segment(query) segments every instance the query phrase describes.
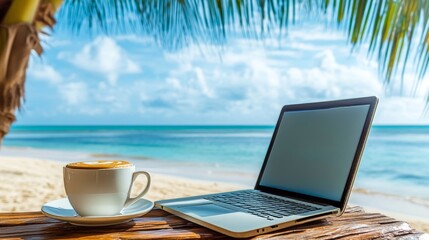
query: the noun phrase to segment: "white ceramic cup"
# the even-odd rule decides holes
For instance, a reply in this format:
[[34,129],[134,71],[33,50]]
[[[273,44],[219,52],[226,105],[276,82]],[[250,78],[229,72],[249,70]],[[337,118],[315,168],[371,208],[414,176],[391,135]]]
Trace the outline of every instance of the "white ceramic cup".
[[[126,207],[141,199],[148,191],[151,183],[150,173],[143,171],[135,171],[135,166],[131,165],[127,167],[100,169],[84,169],[64,167],[63,170],[64,182],[66,193],[71,204],[75,211],[81,216],[109,216],[118,215]],[[134,198],[130,197],[132,185],[139,174],[147,176],[147,185],[143,191]]]

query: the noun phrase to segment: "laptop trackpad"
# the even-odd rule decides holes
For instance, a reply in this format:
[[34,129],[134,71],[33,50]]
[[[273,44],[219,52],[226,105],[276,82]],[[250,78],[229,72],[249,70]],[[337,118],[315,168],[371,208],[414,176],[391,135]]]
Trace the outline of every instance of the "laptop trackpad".
[[180,207],[179,206],[180,211],[181,211],[187,215],[192,214],[202,217],[206,217],[219,215],[237,212],[237,211],[219,206],[211,203],[205,203],[207,204],[195,205],[191,205]]

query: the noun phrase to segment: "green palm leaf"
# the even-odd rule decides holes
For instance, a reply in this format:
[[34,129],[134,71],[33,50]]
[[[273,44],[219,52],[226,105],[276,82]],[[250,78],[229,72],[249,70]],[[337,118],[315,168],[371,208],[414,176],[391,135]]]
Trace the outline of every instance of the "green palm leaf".
[[[331,13],[336,22],[348,35],[348,39],[353,47],[358,47],[365,43],[369,43],[369,57],[375,53],[379,63],[380,74],[388,85],[395,79],[403,80],[404,72],[408,64],[410,56],[414,54],[414,65],[419,80],[425,76],[429,63],[429,1],[425,0],[66,0],[59,14],[59,23],[76,32],[86,31],[110,34],[125,33],[141,33],[152,37],[165,47],[171,49],[176,49],[192,43],[208,42],[214,44],[223,44],[227,42],[229,36],[241,35],[261,39],[278,31],[285,33],[289,25],[299,18],[303,22],[304,16],[319,17]],[[402,66],[402,78],[394,78],[396,71]]]

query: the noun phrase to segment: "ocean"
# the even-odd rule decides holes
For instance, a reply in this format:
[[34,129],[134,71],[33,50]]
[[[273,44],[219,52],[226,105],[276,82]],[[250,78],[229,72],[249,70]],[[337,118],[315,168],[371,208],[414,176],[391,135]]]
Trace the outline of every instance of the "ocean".
[[[178,173],[184,171],[188,174],[195,173],[195,169],[206,170],[200,172],[200,176],[215,175],[220,172],[245,178],[255,178],[264,159],[273,130],[275,126],[14,126],[2,144],[7,147],[21,147],[38,149],[68,151],[86,153],[98,158],[125,158],[143,164],[150,163],[152,167],[160,166],[166,172]],[[429,199],[429,126],[373,126],[369,137],[355,184],[356,188],[362,188],[367,190],[405,196],[410,196]]]

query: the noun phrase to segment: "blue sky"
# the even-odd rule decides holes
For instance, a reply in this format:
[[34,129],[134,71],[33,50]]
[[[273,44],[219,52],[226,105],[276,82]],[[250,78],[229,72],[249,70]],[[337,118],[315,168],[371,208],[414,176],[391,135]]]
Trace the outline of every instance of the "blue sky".
[[220,51],[209,45],[193,45],[173,52],[165,51],[147,37],[132,35],[108,37],[102,35],[90,37],[84,36],[74,36],[63,30],[54,31],[51,36],[42,38],[46,53],[40,58],[35,55],[31,57],[27,77],[25,106],[18,116],[17,124],[22,125],[78,124],[95,125],[103,124],[114,125],[131,124],[135,125],[158,124],[178,125],[185,124],[255,124],[274,125],[281,106],[286,104],[376,95],[381,99],[375,122],[379,124],[429,124],[429,117],[423,117],[425,91],[428,87],[426,78],[413,98],[408,94],[413,86],[414,72],[409,70],[405,76],[404,96],[400,94],[398,84],[386,88],[378,75],[377,62],[373,59],[368,59],[365,45],[358,51],[352,52],[344,34],[332,28],[312,23],[291,28],[288,37],[279,42],[277,38],[263,41],[241,38],[230,39],[229,43]]

